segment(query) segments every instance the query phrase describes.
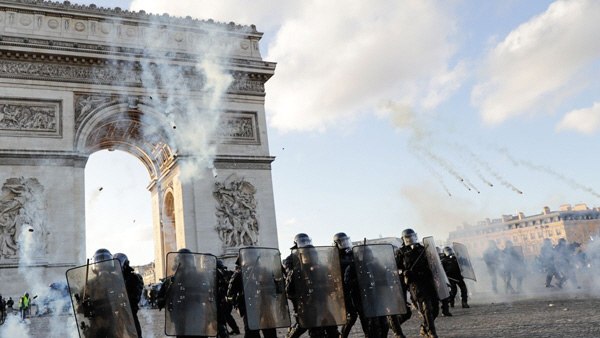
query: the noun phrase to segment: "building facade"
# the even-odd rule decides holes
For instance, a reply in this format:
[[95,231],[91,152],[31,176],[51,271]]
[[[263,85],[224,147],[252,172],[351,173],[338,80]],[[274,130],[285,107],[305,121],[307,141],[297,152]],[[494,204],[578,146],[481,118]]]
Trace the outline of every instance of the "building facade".
[[512,241],[515,246],[522,246],[523,254],[527,260],[539,255],[544,238],[550,238],[555,245],[560,238],[566,239],[570,243],[581,243],[583,251],[590,238],[590,234],[597,234],[600,229],[600,208],[588,208],[586,204],[579,204],[573,206],[567,204],[562,206],[556,211],[551,211],[549,207],[544,207],[541,214],[526,216],[520,211],[515,215],[504,215],[499,219],[487,219],[474,226],[465,225],[449,233],[448,243],[458,242],[466,245],[470,252],[471,257],[481,257],[490,240],[495,241],[501,250],[505,245],[506,241]]

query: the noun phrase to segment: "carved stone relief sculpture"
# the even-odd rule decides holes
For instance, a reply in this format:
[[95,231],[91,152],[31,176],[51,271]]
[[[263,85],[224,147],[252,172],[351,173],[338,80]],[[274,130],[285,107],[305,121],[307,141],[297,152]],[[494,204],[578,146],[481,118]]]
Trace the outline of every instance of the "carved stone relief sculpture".
[[43,193],[44,189],[36,178],[28,178],[21,177],[7,179],[3,185],[0,192],[0,261],[5,260],[17,259],[24,243],[23,233],[28,232],[33,236],[33,240],[29,241],[34,247],[28,248],[28,252],[35,252],[36,256],[44,256],[47,252],[47,239],[46,218],[45,211],[46,207]]
[[256,207],[257,203],[254,196],[256,192],[255,187],[244,179],[238,179],[236,174],[232,174],[222,182],[215,182],[215,186],[213,192],[213,196],[218,203],[216,210],[217,224],[215,228],[219,234],[219,236],[225,247],[251,246],[258,244],[259,226],[256,216]]
[[0,99],[0,130],[11,131],[26,131],[41,132],[58,133],[59,105],[57,102],[45,102],[25,101],[14,99]]

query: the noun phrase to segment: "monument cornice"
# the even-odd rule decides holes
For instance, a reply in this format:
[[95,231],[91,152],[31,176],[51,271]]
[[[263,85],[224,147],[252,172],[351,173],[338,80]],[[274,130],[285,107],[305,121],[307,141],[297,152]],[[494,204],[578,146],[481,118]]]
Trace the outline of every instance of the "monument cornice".
[[88,5],[73,4],[69,1],[60,2],[33,0],[0,0],[0,8],[22,13],[39,14],[51,13],[74,18],[80,18],[85,19],[92,18],[108,20],[118,20],[119,22],[136,23],[159,23],[165,25],[173,25],[203,29],[210,27],[231,32],[238,32],[244,34],[251,34],[262,37],[262,33],[258,32],[254,25],[240,25],[233,22],[225,23],[221,22],[217,22],[211,19],[205,20],[195,19],[190,16],[184,17],[171,16],[167,13],[163,14],[154,14],[143,11],[134,11],[124,10],[119,7],[111,8],[99,7],[94,4]]
[[[131,87],[149,87],[142,80],[141,76],[143,71],[137,61],[110,60],[91,57],[52,55],[19,51],[4,51],[0,49],[0,78],[7,78],[61,82],[69,82],[104,85],[119,85]],[[265,96],[264,85],[273,74],[268,72],[255,72],[247,70],[243,65],[229,72],[233,77],[233,81],[227,92],[231,94],[256,95]],[[189,89],[201,91],[204,83],[201,75],[193,65],[180,65],[186,73]],[[160,88],[162,82],[169,80],[157,78],[156,87]]]

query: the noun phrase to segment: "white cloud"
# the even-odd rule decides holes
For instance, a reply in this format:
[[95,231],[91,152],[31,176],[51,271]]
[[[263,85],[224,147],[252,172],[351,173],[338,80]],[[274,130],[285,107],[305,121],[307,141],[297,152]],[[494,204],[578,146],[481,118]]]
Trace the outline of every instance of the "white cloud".
[[557,124],[556,128],[558,131],[565,130],[573,130],[590,135],[595,133],[600,127],[600,102],[595,102],[593,106],[589,108],[574,110],[567,113],[561,121]]
[[211,1],[179,0],[176,7],[166,0],[134,0],[131,7],[135,10],[143,9],[149,12],[167,12],[177,15],[256,25],[258,30],[266,32],[265,41],[271,40],[265,59],[278,63],[275,76],[267,83],[266,109],[272,126],[282,130],[323,130],[334,124],[343,123],[362,113],[374,113],[380,103],[389,100],[431,109],[457,89],[464,76],[464,66],[449,67],[448,60],[454,53],[454,46],[449,39],[455,30],[452,11],[442,2],[433,0],[413,1],[378,0],[369,2],[336,0],[271,1],[265,0],[249,3],[241,1]]
[[600,46],[597,42],[600,38],[600,2],[592,0],[575,0],[571,1],[556,1],[548,7],[547,11],[531,19],[514,30],[490,52],[486,60],[484,74],[485,79],[474,87],[472,93],[472,101],[479,109],[484,121],[490,124],[498,124],[510,118],[524,114],[533,114],[543,110],[550,110],[574,92],[582,78],[594,76],[584,72],[600,57]]

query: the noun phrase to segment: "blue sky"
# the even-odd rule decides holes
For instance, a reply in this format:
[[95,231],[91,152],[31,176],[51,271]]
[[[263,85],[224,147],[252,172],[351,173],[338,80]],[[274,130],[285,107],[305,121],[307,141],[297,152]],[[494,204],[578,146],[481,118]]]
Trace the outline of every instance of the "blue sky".
[[[600,3],[596,1],[330,1],[209,1],[171,0],[95,1],[96,5],[162,13],[254,25],[265,34],[261,42],[262,58],[278,63],[274,77],[267,84],[266,103],[270,151],[276,158],[272,168],[276,209],[281,251],[286,252],[295,233],[307,232],[317,245],[329,245],[334,233],[345,230],[353,239],[398,236],[405,227],[413,227],[421,237],[431,235],[443,240],[458,226],[521,211],[527,214],[539,214],[545,205],[557,210],[560,205],[585,203],[590,207],[600,206],[595,156],[600,125],[599,74]],[[150,199],[144,167],[128,154],[103,152],[92,155],[86,167],[88,254],[100,247],[127,252],[135,265],[145,263],[153,258]],[[114,239],[99,233],[108,227],[116,227]],[[138,244],[121,238],[140,235]]]

